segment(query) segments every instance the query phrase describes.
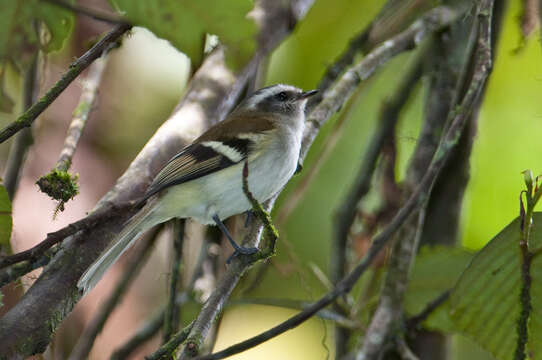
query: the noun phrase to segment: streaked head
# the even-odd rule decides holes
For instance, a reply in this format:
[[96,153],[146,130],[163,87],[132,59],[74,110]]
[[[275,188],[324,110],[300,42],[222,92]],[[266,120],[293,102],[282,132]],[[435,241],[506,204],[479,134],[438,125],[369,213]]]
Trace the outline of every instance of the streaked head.
[[302,90],[291,85],[277,84],[260,89],[251,95],[243,102],[239,106],[238,110],[256,111],[266,113],[271,113],[289,116],[296,116],[302,112],[303,112],[306,104],[307,98],[317,93],[317,90],[314,90],[305,92]]

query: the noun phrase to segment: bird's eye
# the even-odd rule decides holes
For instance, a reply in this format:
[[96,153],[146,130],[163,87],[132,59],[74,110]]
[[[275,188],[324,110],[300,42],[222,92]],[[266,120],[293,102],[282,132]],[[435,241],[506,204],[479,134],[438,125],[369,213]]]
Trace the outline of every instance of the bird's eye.
[[276,96],[276,98],[280,101],[286,101],[288,99],[288,95],[287,93],[283,91],[283,92],[278,93]]

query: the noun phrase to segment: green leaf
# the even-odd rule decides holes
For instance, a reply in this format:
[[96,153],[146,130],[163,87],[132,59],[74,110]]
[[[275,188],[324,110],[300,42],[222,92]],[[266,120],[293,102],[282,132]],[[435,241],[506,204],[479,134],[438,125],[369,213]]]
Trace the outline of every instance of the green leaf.
[[10,248],[10,240],[12,228],[12,211],[11,202],[9,198],[8,194],[4,186],[0,184],[0,248]]
[[206,34],[214,34],[218,36],[221,43],[226,46],[226,57],[228,64],[235,69],[239,68],[249,60],[255,49],[256,24],[246,16],[253,6],[253,0],[157,0],[152,1],[142,0],[110,0],[114,8],[118,9],[135,25],[146,27],[158,36],[170,41],[173,45],[190,57],[193,63],[199,64],[202,59]]
[[[473,253],[461,248],[456,247],[437,246],[422,248],[415,262],[410,279],[409,284],[404,303],[406,312],[410,315],[415,315],[422,311],[430,302],[434,300],[445,291],[453,287],[470,260],[472,259]],[[453,332],[455,328],[448,315],[448,302],[445,302],[427,318],[423,325],[429,329],[447,332]]]
[[[24,63],[34,54],[37,49],[41,49],[46,52],[55,51],[61,49],[65,41],[70,34],[73,27],[74,19],[73,14],[69,11],[47,3],[37,0],[4,0],[0,2],[0,62],[10,60],[19,64]],[[36,20],[41,20],[45,26],[40,41],[35,26]]]
[[[520,218],[516,218],[483,248],[474,258],[461,277],[452,293],[450,300],[450,315],[457,328],[491,353],[498,359],[508,360],[513,359],[517,338],[516,328],[520,310],[520,291],[522,284],[521,270],[520,235]],[[529,341],[527,345],[527,350],[531,359],[542,359],[542,257],[538,254],[533,257],[531,268],[532,281],[531,294],[531,303],[533,307],[529,321]],[[538,238],[542,236],[542,213],[533,213],[533,226],[531,237]]]

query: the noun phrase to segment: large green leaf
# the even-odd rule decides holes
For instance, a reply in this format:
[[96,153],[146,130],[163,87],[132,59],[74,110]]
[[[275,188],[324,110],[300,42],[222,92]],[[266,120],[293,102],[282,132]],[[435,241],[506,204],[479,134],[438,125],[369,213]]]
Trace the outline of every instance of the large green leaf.
[[253,6],[253,0],[157,0],[152,1],[142,0],[110,0],[113,6],[123,13],[133,24],[148,28],[158,36],[168,40],[181,51],[188,55],[195,64],[199,64],[202,59],[206,34],[214,34],[218,36],[221,43],[226,46],[227,63],[237,69],[247,62],[255,48],[255,37],[257,28],[254,22],[246,16]]
[[9,244],[11,235],[12,227],[12,218],[11,213],[12,211],[11,202],[4,186],[0,184],[0,249],[10,248]]
[[[427,305],[445,291],[453,287],[470,260],[474,254],[461,248],[453,247],[437,246],[435,247],[426,247],[422,248],[416,260],[410,279],[408,289],[406,295],[404,304],[406,312],[410,315],[416,314],[422,311]],[[424,323],[424,327],[445,332],[453,332],[455,328],[448,315],[448,302],[446,302],[430,315]]]
[[[0,62],[7,60],[11,60],[17,63],[27,60],[39,48],[46,52],[55,51],[61,49],[65,40],[69,35],[73,26],[74,18],[73,14],[69,11],[47,3],[37,0],[2,0],[0,3]],[[40,43],[35,26],[35,20],[41,20],[46,27]]]
[[[482,249],[474,258],[459,280],[450,299],[450,315],[456,327],[494,355],[498,359],[507,360],[512,359],[516,348],[517,337],[516,328],[521,307],[520,302],[520,291],[522,284],[521,270],[520,233],[519,219],[517,218],[505,228]],[[529,341],[527,345],[527,351],[531,360],[542,359],[542,258],[537,254],[533,259],[531,266],[532,283],[531,294],[532,311],[528,322],[529,330]],[[531,236],[537,238],[542,236],[542,213],[535,213],[533,217],[534,226]]]

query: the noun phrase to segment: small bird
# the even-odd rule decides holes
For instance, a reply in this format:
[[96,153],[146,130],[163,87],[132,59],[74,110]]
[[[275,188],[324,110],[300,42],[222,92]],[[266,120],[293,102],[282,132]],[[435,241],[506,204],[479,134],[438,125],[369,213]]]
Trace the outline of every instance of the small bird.
[[248,180],[249,190],[259,202],[267,201],[285,185],[297,169],[305,118],[304,112],[307,98],[318,92],[314,90],[305,92],[293,86],[278,84],[258,90],[241,102],[225,120],[212,127],[172,158],[159,172],[149,187],[143,200],[145,204],[128,222],[109,247],[90,267],[83,275],[77,285],[85,293],[94,287],[108,269],[135,241],[141,234],[156,225],[174,218],[192,218],[203,224],[216,224],[233,246],[236,254],[250,254],[256,252],[257,248],[248,248],[237,245],[222,222],[225,218],[248,211],[252,207],[242,189],[242,178],[243,166],[247,161],[249,171]]

